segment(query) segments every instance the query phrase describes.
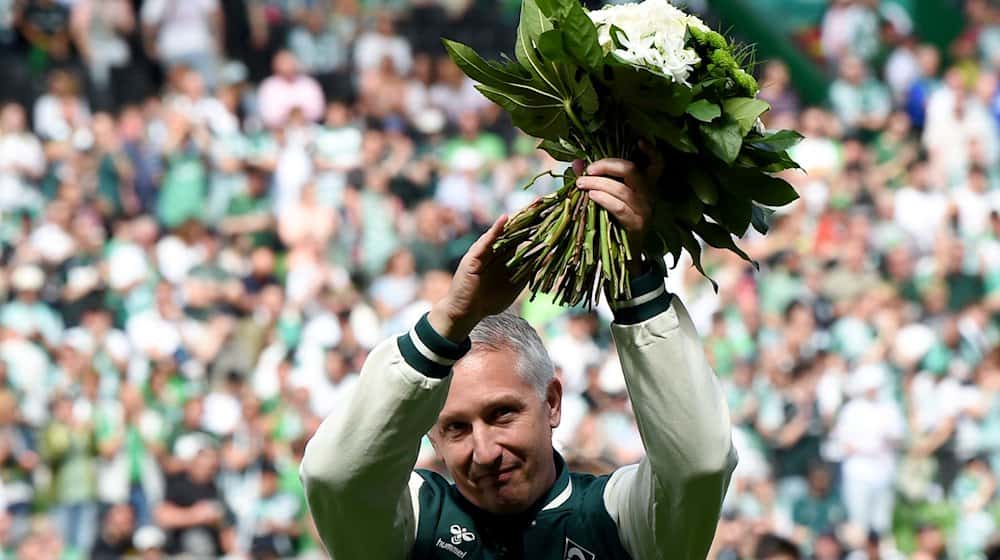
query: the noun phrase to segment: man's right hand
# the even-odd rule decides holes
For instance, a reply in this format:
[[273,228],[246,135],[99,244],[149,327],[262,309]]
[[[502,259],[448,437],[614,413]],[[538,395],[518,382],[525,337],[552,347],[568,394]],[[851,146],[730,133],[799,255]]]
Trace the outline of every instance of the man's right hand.
[[494,254],[493,246],[502,232],[508,216],[502,215],[470,248],[462,259],[452,280],[447,296],[434,305],[428,316],[431,326],[441,335],[455,342],[463,342],[479,321],[488,316],[502,312],[509,307],[523,290],[525,283],[516,285],[512,283],[503,257]]

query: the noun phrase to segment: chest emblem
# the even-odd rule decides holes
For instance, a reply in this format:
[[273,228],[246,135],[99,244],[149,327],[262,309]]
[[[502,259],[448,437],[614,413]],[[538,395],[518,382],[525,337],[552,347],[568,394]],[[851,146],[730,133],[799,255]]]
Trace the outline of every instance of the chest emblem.
[[565,550],[563,560],[596,560],[596,555],[568,538],[566,540]]
[[450,526],[451,540],[452,544],[457,545],[461,544],[463,542],[470,542],[475,541],[476,537],[472,532],[465,528],[456,524]]

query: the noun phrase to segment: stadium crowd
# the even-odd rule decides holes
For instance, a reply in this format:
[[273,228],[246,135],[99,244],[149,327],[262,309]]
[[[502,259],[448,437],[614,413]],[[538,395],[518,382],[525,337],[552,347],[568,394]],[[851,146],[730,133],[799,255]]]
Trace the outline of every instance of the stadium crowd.
[[[541,170],[565,167],[539,151],[444,57],[438,39],[448,35],[489,53],[509,50],[519,2],[458,0],[3,0],[0,11],[0,560],[203,557],[322,558],[296,471],[311,431],[348,398],[366,352],[383,338],[406,329],[447,290],[451,270],[470,243],[500,212],[514,212],[553,184],[522,192],[520,185]],[[666,281],[690,308],[729,400],[740,459],[726,502],[713,553],[716,558],[985,559],[1000,534],[1000,217],[1000,9],[987,0],[966,0],[967,28],[944,53],[915,36],[908,20],[876,0],[831,0],[820,23],[820,60],[836,78],[825,105],[802,104],[781,61],[759,67],[768,128],[794,128],[806,136],[793,155],[807,172],[786,173],[803,198],[775,215],[769,236],[748,233],[743,242],[762,267],[757,273],[732,256],[709,250],[704,260],[720,291],[681,261]],[[543,335],[566,390],[555,444],[575,469],[601,472],[638,460],[643,451],[606,326],[611,312],[560,309],[541,297],[518,306]],[[421,451],[420,467],[441,468],[428,443]]]

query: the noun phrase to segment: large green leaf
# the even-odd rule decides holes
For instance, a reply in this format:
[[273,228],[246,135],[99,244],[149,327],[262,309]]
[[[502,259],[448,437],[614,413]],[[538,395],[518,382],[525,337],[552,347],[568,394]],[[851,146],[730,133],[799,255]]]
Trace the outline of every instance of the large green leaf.
[[693,193],[687,192],[681,192],[679,197],[674,195],[676,197],[668,202],[672,213],[682,221],[691,224],[697,223],[703,219],[704,205]]
[[569,55],[566,50],[564,45],[563,32],[558,29],[552,29],[542,33],[538,42],[538,49],[546,60],[551,61],[566,62],[571,60]]
[[592,82],[587,74],[582,74],[581,79],[576,83],[574,98],[577,103],[585,115],[589,116],[595,114],[599,108],[599,100],[597,92]]
[[486,97],[499,105],[510,114],[514,125],[530,135],[543,139],[550,139],[556,141],[567,134],[568,128],[568,121],[562,104],[553,102],[550,98],[539,96],[531,96],[512,94],[506,91],[480,84],[475,87]]
[[629,124],[637,130],[642,136],[663,140],[676,150],[681,152],[693,154],[698,152],[698,148],[691,139],[687,131],[676,126],[670,118],[661,114],[650,114],[633,105],[626,106]]
[[753,127],[759,117],[770,108],[769,104],[763,100],[744,97],[736,97],[727,99],[723,101],[723,112],[730,118],[738,124],[741,138],[747,134]]
[[692,166],[688,171],[686,178],[687,182],[701,201],[707,205],[715,205],[718,199],[718,191],[713,178],[698,166]]
[[573,4],[577,3],[576,0],[536,0],[537,4],[541,10],[547,17],[560,19],[564,17],[572,5]]
[[725,178],[724,183],[726,189],[746,196],[754,201],[764,205],[777,207],[786,205],[800,198],[793,187],[785,180],[775,177],[756,169],[733,168],[721,172]]
[[717,224],[708,221],[704,221],[694,226],[694,230],[700,238],[713,247],[732,251],[748,262],[752,263],[755,267],[759,269],[759,265],[746,253],[736,245],[732,236],[729,231]]
[[698,120],[704,122],[710,122],[722,115],[722,111],[718,105],[705,99],[699,99],[688,106],[685,112]]
[[579,2],[573,0],[568,7],[564,16],[560,21],[564,34],[566,49],[577,61],[583,67],[592,71],[597,70],[602,64],[604,57],[604,53],[598,41],[598,35],[596,27]]
[[801,141],[803,137],[800,133],[792,130],[781,130],[776,132],[767,134],[761,137],[749,138],[747,142],[751,146],[760,150],[772,152],[782,152],[792,147]]
[[738,162],[740,166],[755,168],[770,172],[776,172],[788,169],[798,169],[802,167],[790,157],[787,151],[769,151],[763,150],[744,143]]
[[532,97],[544,97],[553,102],[560,102],[557,92],[550,90],[545,83],[537,79],[533,81],[531,74],[516,62],[504,64],[484,60],[471,48],[463,44],[445,39],[443,43],[453,61],[472,79],[496,90],[512,95],[518,95]]
[[718,204],[706,209],[706,213],[727,229],[731,233],[741,238],[746,232],[752,217],[752,204],[749,198],[733,193],[727,193],[724,199],[720,200]]
[[712,123],[703,124],[699,128],[705,144],[714,155],[728,165],[733,163],[739,154],[742,143],[742,137],[738,124],[727,117]]
[[545,64],[537,54],[536,50],[541,34],[554,28],[551,21],[542,13],[535,0],[523,0],[515,46],[515,56],[519,63],[529,71],[540,83],[544,84],[547,90],[558,93],[561,98],[565,93],[560,88],[556,70],[550,65]]

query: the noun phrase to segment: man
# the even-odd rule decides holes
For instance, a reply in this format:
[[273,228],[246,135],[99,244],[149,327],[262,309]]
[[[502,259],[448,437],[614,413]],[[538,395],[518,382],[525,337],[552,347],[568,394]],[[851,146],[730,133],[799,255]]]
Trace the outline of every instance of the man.
[[[641,462],[600,477],[571,473],[551,445],[552,429],[560,424],[562,386],[536,332],[522,320],[504,311],[524,287],[511,284],[502,258],[494,258],[491,248],[507,220],[502,216],[470,249],[458,267],[449,292],[408,334],[382,343],[371,352],[361,374],[352,402],[323,422],[308,445],[300,467],[310,509],[327,550],[333,559],[503,559],[587,560],[679,558],[704,559],[714,534],[722,500],[735,462],[728,410],[684,305],[665,292],[662,276],[646,263],[632,261],[632,300],[611,302],[616,314],[613,332],[647,455]],[[627,160],[606,159],[592,164],[578,184],[628,230],[630,239],[641,240],[652,214],[648,186],[653,185],[658,169],[643,173]],[[456,484],[428,471],[411,472],[423,434],[427,433]]]

